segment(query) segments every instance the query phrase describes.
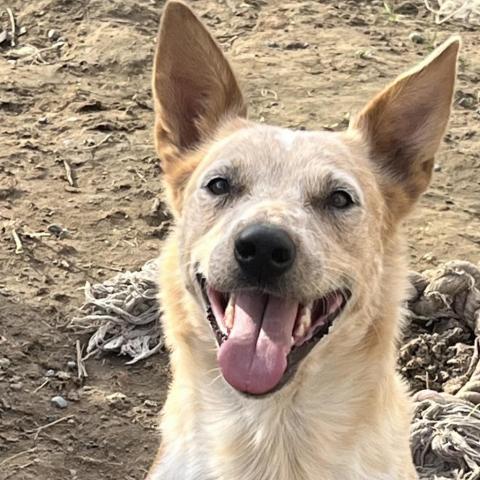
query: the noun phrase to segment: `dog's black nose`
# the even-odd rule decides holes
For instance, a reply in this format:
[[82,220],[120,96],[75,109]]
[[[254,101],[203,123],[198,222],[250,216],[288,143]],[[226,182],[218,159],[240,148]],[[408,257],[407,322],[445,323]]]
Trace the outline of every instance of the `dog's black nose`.
[[248,276],[262,283],[270,281],[288,271],[292,266],[294,262],[296,254],[296,248],[294,243],[288,233],[284,230],[273,225],[265,224],[253,224],[243,229],[238,235],[235,241],[235,257],[243,272]]

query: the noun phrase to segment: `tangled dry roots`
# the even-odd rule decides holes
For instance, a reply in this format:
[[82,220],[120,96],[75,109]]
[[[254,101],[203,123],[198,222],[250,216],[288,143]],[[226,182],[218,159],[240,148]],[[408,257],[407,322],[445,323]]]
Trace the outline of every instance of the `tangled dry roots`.
[[425,372],[430,368],[436,375],[432,380],[441,391],[419,390],[415,396],[416,403],[415,414],[411,432],[411,441],[415,464],[422,479],[480,480],[480,268],[468,262],[454,261],[446,264],[436,271],[427,272],[423,275],[412,273],[412,296],[408,304],[408,315],[411,321],[406,340],[400,351],[401,370],[415,386],[418,379],[408,375],[410,361],[415,360],[415,356],[408,359],[403,354],[412,352],[409,345],[425,342],[430,346],[423,350],[428,360],[437,360],[436,365],[425,366]]
[[433,13],[437,24],[442,24],[452,19],[459,20],[463,23],[468,25],[480,25],[480,0],[424,0],[427,9]]
[[[415,393],[415,412],[411,433],[411,443],[415,464],[422,480],[480,480],[480,268],[468,262],[455,261],[447,263],[437,270],[411,274],[412,291],[406,311],[410,323],[399,353],[399,368]],[[92,332],[87,348],[87,356],[103,352],[115,352],[130,357],[129,364],[134,363],[159,351],[163,345],[159,319],[161,314],[156,298],[155,278],[156,262],[151,260],[140,271],[123,273],[101,284],[92,285],[87,283],[85,289],[86,302],[81,309],[83,315],[72,320],[71,325],[76,330]]]

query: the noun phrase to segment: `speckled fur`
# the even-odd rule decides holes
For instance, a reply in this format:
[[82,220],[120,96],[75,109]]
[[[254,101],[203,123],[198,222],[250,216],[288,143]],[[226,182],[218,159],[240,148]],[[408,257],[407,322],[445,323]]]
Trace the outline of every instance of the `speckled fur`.
[[[160,281],[164,331],[170,352],[173,379],[161,419],[162,445],[147,480],[412,480],[417,479],[409,448],[410,399],[405,387],[395,371],[396,350],[401,330],[401,306],[406,287],[405,255],[399,225],[430,181],[432,160],[448,121],[453,89],[458,40],[453,39],[421,65],[407,73],[370,102],[344,133],[298,132],[254,123],[243,118],[246,108],[234,76],[216,44],[187,7],[180,2],[169,2],[164,14],[154,75],[154,91],[156,102],[156,144],[165,174],[166,193],[176,222],[162,249]],[[225,382],[217,366],[215,341],[203,309],[194,273],[199,269],[211,284],[227,289],[239,288],[231,241],[242,225],[261,220],[279,224],[290,232],[299,250],[297,262],[280,287],[284,294],[307,302],[347,283],[353,296],[329,333],[304,359],[292,380],[278,392],[260,399],[243,397]],[[332,181],[346,185],[358,194],[360,206],[343,216],[328,215],[314,202],[329,190]],[[228,204],[216,204],[202,186],[210,174],[226,168],[242,188]],[[176,47],[196,35],[199,47],[179,57]],[[418,107],[428,116],[412,132]],[[187,81],[174,82],[175,72],[189,76]],[[194,100],[194,92],[204,93],[201,104]],[[428,85],[436,85],[432,96]]]

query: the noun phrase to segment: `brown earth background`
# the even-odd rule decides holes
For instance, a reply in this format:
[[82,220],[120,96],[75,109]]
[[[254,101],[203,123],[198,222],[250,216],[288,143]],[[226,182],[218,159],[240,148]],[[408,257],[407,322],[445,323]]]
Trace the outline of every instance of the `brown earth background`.
[[[0,479],[142,479],[157,446],[157,415],[165,396],[169,371],[164,353],[127,368],[123,359],[111,357],[87,361],[88,378],[80,383],[68,362],[75,361],[75,336],[66,326],[82,302],[85,281],[100,282],[120,271],[136,269],[158,253],[170,219],[159,202],[161,171],[152,146],[151,130],[153,119],[150,84],[153,49],[163,0],[1,0],[0,30],[10,30],[6,7],[12,10],[18,28],[25,27],[15,49],[7,42],[0,43]],[[456,31],[464,37],[455,105],[449,132],[438,156],[433,185],[406,226],[412,269],[422,270],[452,259],[480,261],[480,31],[455,21],[438,27],[422,1],[403,2],[231,0],[217,1],[189,1],[227,51],[244,86],[253,119],[294,128],[344,128],[348,116],[393,77],[425,56],[433,47]],[[57,394],[68,400],[68,408],[60,410],[49,401]],[[24,250],[17,253],[11,231],[18,233]],[[73,187],[68,181],[64,162],[72,169]],[[59,419],[57,424],[37,430]]]

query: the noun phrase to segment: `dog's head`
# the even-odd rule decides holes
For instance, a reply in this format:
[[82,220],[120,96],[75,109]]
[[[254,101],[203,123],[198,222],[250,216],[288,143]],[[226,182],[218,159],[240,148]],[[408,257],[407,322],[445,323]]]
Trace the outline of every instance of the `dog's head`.
[[205,334],[205,329],[218,346],[217,360],[225,380],[240,392],[256,395],[272,392],[284,384],[307,358],[321,354],[321,346],[335,335],[360,335],[361,331],[348,324],[351,315],[376,303],[386,258],[396,227],[430,183],[435,154],[445,130],[451,107],[459,39],[451,39],[413,70],[406,73],[369,102],[343,133],[294,131],[247,121],[244,100],[230,65],[203,25],[185,5],[173,0],[165,6],[155,60],[153,84],[156,112],[156,146],[162,162],[168,199],[177,221],[181,269],[186,287],[204,313],[200,326],[192,322],[191,335]]

